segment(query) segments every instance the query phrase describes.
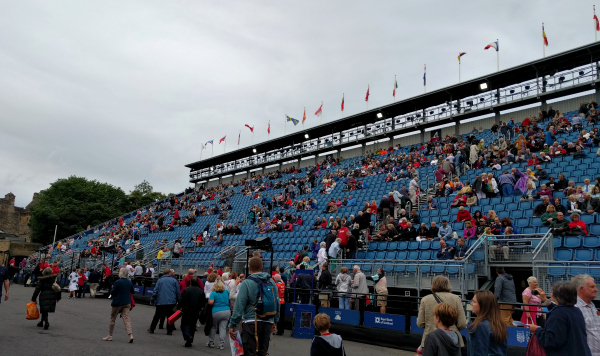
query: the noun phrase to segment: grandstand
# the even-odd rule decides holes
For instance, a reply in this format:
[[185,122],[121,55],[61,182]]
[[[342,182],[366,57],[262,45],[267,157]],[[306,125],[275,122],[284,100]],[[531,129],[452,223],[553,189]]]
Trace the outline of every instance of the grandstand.
[[[517,125],[526,117],[537,117],[539,111],[548,111],[549,104],[570,120],[579,113],[579,103],[598,99],[598,68],[595,61],[600,57],[600,44],[592,44],[413,98],[300,132],[190,164],[190,182],[195,184],[195,190],[177,195],[179,202],[190,202],[187,208],[178,210],[182,218],[197,210],[214,208],[222,197],[233,207],[224,217],[217,214],[197,215],[195,224],[175,226],[173,231],[154,232],[151,223],[133,234],[141,245],[118,257],[156,263],[157,241],[166,240],[169,248],[179,236],[183,239],[183,258],[160,261],[163,266],[170,266],[179,272],[189,268],[207,269],[210,265],[224,266],[225,261],[221,253],[226,246],[236,246],[236,266],[241,267],[245,260],[244,240],[267,236],[273,241],[274,254],[263,253],[262,257],[284,267],[301,248],[314,240],[323,241],[328,230],[311,230],[316,217],[356,215],[364,203],[376,200],[409,182],[408,178],[386,182],[386,173],[359,177],[369,188],[347,191],[342,177],[329,194],[321,194],[321,179],[328,173],[360,171],[365,158],[379,161],[416,151],[424,154],[427,163],[418,167],[420,194],[414,204],[422,223],[449,221],[453,230],[461,237],[465,223],[456,221],[457,208],[451,207],[452,197],[436,197],[438,210],[420,210],[422,202],[435,193],[435,166],[427,165],[434,156],[425,148],[432,138],[459,137],[469,141],[473,126],[486,128],[473,134],[476,140],[484,140],[486,147],[502,138],[513,142],[516,137],[489,130],[493,125],[514,118]],[[499,253],[491,260],[490,241],[468,240],[469,251],[463,260],[439,261],[436,255],[440,241],[372,241],[364,245],[353,260],[341,260],[338,265],[359,265],[368,275],[383,266],[390,286],[411,290],[412,295],[421,295],[429,288],[433,276],[443,274],[449,277],[455,290],[465,296],[477,288],[490,288],[495,275],[491,271],[492,266],[504,266],[524,274],[537,276],[541,287],[548,291],[551,283],[585,272],[591,274],[600,284],[600,219],[594,214],[582,214],[581,218],[588,226],[589,236],[554,237],[533,210],[539,201],[520,201],[520,194],[479,199],[477,205],[465,207],[472,212],[494,210],[500,218],[510,218],[517,231],[506,243],[509,247],[509,259],[503,259]],[[275,207],[271,214],[282,212],[302,216],[303,225],[294,225],[292,231],[259,234],[248,218],[249,211],[267,194],[275,196],[284,192],[290,181],[305,178],[318,164],[320,175],[310,194],[299,192],[295,199],[317,199],[318,209],[299,211]],[[600,172],[600,162],[595,147],[584,147],[585,158],[573,159],[572,154],[539,163],[554,178],[561,172],[580,186],[586,178],[593,182]],[[209,223],[210,234],[215,236],[217,223],[238,225],[243,233],[239,235],[225,235],[219,245],[197,247],[191,240],[194,233],[200,234]],[[118,224],[115,220],[74,236],[71,257],[89,246],[89,241],[110,234]],[[171,203],[162,202],[153,207],[146,207],[122,217],[124,226],[143,221],[142,216],[165,213],[164,226],[173,222]],[[322,212],[329,200],[350,196],[356,199],[358,206],[341,206],[335,214]],[[50,259],[62,259],[66,269],[76,262],[91,266],[103,262],[97,258],[77,261],[75,256],[68,259],[54,246]],[[489,168],[470,169],[457,176],[461,182],[472,181],[483,173],[500,174]],[[556,133],[556,141],[576,142],[580,131]],[[528,166],[526,161],[503,165],[502,170],[516,168],[524,172]],[[257,199],[244,193],[245,189],[261,187],[265,189]],[[371,214],[373,233],[378,231],[382,220],[377,214]],[[375,149],[393,147],[386,155],[374,155]],[[553,192],[566,207],[568,201],[563,192]],[[545,131],[551,119],[538,122],[537,126]],[[538,185],[547,183],[548,179],[540,179]],[[590,132],[594,126],[583,126]]]

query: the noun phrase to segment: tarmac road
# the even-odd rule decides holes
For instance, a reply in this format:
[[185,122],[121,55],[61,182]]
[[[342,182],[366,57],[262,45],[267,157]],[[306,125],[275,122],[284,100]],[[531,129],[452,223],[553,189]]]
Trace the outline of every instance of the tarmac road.
[[[171,354],[175,352],[179,355],[216,355],[227,356],[231,354],[227,341],[225,350],[209,349],[205,345],[208,340],[201,330],[196,333],[195,342],[192,348],[186,348],[177,323],[177,329],[172,336],[166,336],[166,330],[157,329],[154,334],[148,334],[146,330],[150,324],[154,311],[153,306],[137,305],[131,313],[134,343],[130,345],[121,318],[117,320],[112,342],[106,342],[101,339],[107,335],[110,318],[110,300],[104,299],[77,299],[67,299],[68,294],[64,293],[55,313],[49,314],[49,331],[36,327],[37,321],[25,320],[26,305],[31,299],[34,289],[20,285],[13,285],[10,289],[10,299],[0,303],[0,350],[3,355],[48,355],[63,356],[68,355],[105,356],[128,355],[150,355],[154,356]],[[290,331],[286,330],[285,336],[276,336],[271,343],[269,353],[273,356],[306,356],[310,354],[311,340],[290,338]],[[413,356],[415,353],[353,342],[344,341],[347,356],[386,355]]]

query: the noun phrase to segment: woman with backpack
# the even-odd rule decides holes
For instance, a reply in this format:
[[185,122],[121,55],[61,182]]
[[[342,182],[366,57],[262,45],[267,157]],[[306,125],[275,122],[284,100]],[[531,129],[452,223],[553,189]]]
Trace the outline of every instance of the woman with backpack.
[[215,348],[214,339],[218,328],[219,330],[220,342],[218,348],[220,349],[224,349],[224,343],[227,337],[227,333],[226,330],[228,321],[231,315],[231,311],[229,305],[229,298],[230,294],[221,279],[218,279],[212,287],[212,291],[210,294],[208,303],[212,306],[212,313],[213,325],[209,334],[209,340],[206,347]]

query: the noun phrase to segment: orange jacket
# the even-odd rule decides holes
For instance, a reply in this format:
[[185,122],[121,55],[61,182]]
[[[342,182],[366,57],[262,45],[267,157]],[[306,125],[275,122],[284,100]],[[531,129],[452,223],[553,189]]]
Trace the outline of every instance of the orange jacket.
[[285,292],[285,285],[282,280],[278,282],[276,282],[276,284],[278,288],[278,292],[280,299],[280,304],[285,304],[284,296]]

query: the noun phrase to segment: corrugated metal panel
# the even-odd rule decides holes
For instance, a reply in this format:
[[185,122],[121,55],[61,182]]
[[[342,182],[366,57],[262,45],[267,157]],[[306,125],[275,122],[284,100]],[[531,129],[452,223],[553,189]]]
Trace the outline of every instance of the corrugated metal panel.
[[342,157],[348,158],[360,156],[362,155],[362,148],[356,148],[345,151],[342,151],[341,154]]
[[442,128],[441,131],[442,138],[446,137],[447,135],[449,136],[453,136],[455,132],[455,126],[451,126],[451,127]]
[[403,147],[408,146],[422,142],[420,134],[416,134],[410,136],[399,138],[393,140],[393,144],[394,146],[398,144],[399,144]]
[[304,168],[315,165],[315,158],[310,158],[312,159],[301,160],[299,164],[300,169],[301,168]]

